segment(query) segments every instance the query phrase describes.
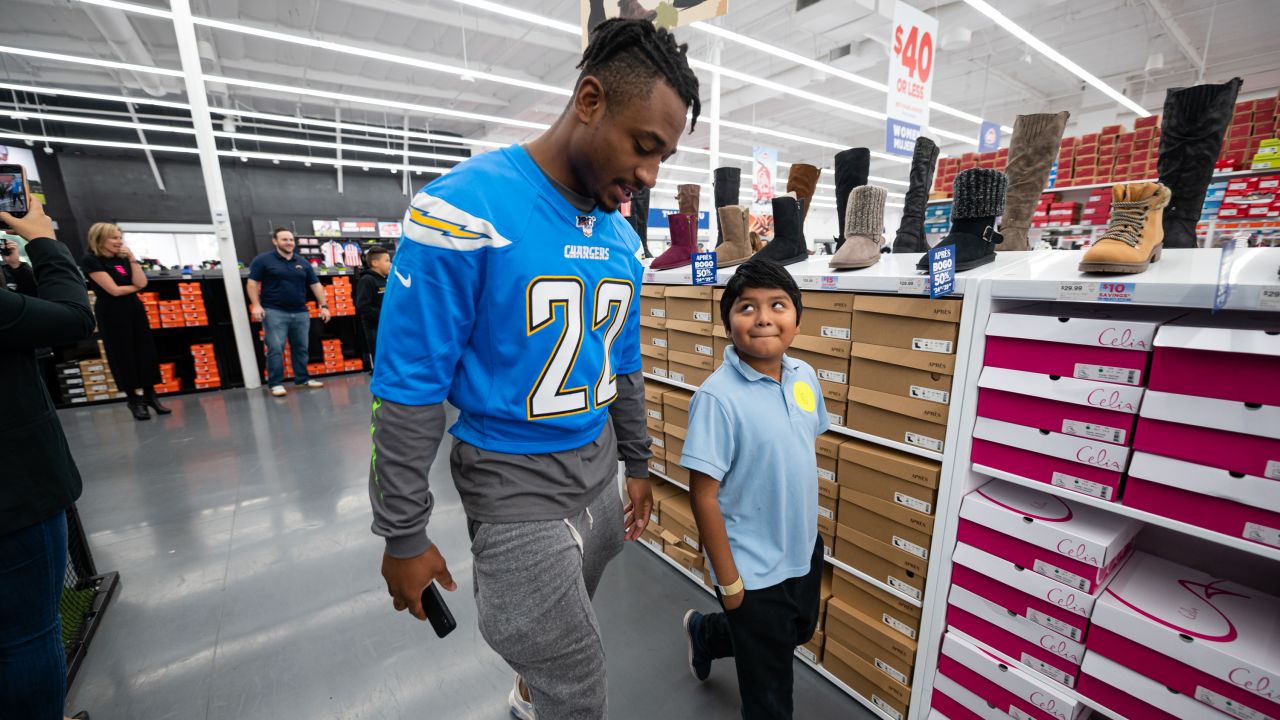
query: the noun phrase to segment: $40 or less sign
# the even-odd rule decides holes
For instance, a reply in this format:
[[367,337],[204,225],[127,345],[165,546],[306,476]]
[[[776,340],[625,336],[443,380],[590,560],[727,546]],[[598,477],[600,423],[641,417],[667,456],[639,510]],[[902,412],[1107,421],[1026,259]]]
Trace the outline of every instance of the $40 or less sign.
[[932,81],[935,74],[935,39],[937,35],[937,20],[903,2],[898,2],[895,9],[891,42],[893,57],[890,63],[886,112],[886,150],[896,154],[911,155],[916,137],[928,126]]

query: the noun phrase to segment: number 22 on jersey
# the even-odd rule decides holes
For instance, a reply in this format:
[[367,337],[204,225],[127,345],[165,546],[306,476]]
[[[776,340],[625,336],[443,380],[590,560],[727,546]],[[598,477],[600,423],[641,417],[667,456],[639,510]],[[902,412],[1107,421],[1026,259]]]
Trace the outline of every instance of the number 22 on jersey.
[[[611,359],[612,346],[624,326],[634,294],[634,285],[629,281],[607,278],[600,281],[595,288],[591,307],[584,314],[585,288],[582,278],[567,276],[537,277],[529,284],[526,295],[527,336],[543,331],[555,323],[558,307],[563,320],[559,337],[526,401],[528,419],[533,420],[561,417],[608,405],[617,397],[617,385]],[[593,389],[585,386],[565,388],[582,348],[588,322],[592,333],[603,330],[603,358],[601,372]]]

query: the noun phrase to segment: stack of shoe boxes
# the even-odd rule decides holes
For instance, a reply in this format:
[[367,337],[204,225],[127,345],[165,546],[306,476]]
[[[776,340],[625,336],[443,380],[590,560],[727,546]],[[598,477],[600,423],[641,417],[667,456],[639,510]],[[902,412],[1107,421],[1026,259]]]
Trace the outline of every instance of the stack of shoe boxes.
[[1280,120],[1277,116],[1277,97],[1237,102],[1231,122],[1227,129],[1223,146],[1218,159],[1218,170],[1238,170],[1249,169],[1258,150],[1266,140],[1275,138],[1280,132]]
[[1222,220],[1264,220],[1280,218],[1280,193],[1276,190],[1280,182],[1280,174],[1231,179],[1227,184],[1218,213],[1218,218]]
[[1261,140],[1251,162],[1251,169],[1280,169],[1280,139],[1273,137]]
[[76,404],[88,402],[83,374],[80,362],[72,361],[55,364],[55,372],[62,401],[66,403]]
[[1280,639],[1277,635],[1280,599],[1146,553],[1136,553],[1110,583],[1105,595],[1097,602],[1079,685],[1080,693],[1129,718],[1220,720],[1224,718],[1280,718],[1280,701],[1273,682],[1280,674]]
[[816,450],[817,455],[819,502],[817,523],[819,535],[823,541],[825,554],[831,556],[833,552],[838,518],[839,500],[839,487],[837,480],[840,447],[846,438],[837,434],[829,432],[818,437]]
[[1104,226],[1108,224],[1110,216],[1110,210],[1112,199],[1112,193],[1110,188],[1098,188],[1091,191],[1081,212],[1080,219],[1080,224],[1085,225]]
[[988,322],[986,353],[979,388],[972,454],[974,466],[1078,492],[1106,501],[1118,501],[1133,442],[1138,410],[1142,403],[1157,326],[1178,316],[1182,311],[1153,308],[1112,308],[1064,303],[1041,303],[992,314]]
[[658,554],[665,554],[664,549],[667,543],[681,543],[681,538],[666,530],[660,523],[662,502],[668,498],[685,493],[681,488],[657,478],[651,479],[653,505],[650,515],[650,521],[642,533],[640,540]]
[[[675,381],[697,386],[706,380],[714,369],[712,331],[713,319],[717,313],[713,311],[713,288],[709,286],[666,286],[664,295],[667,335],[667,377]],[[677,350],[673,341],[677,341],[683,350]]]
[[119,391],[107,361],[100,357],[96,359],[87,360],[79,362],[87,403],[126,397],[123,393]]
[[176,363],[172,362],[166,362],[159,365],[161,376],[161,383],[154,385],[155,392],[159,394],[169,394],[181,391],[181,380],[177,377],[176,368]]
[[179,282],[178,286],[179,298],[179,307],[182,317],[182,325],[186,327],[208,326],[209,321],[200,283],[196,282]]
[[1157,331],[1147,394],[1138,415],[1134,452],[1122,504],[1280,550],[1280,381],[1280,320],[1267,313],[1241,314],[1200,311],[1168,323]]
[[950,227],[951,204],[947,203],[927,205],[924,227],[926,234],[942,234],[947,232]]
[[1200,222],[1205,222],[1210,221],[1218,217],[1225,198],[1225,194],[1228,183],[1225,179],[1211,183],[1207,189],[1206,196],[1201,213]]
[[668,343],[666,329],[665,285],[643,285],[641,292],[641,352],[644,372],[661,377],[668,377]]
[[1041,194],[1033,214],[1031,225],[1033,227],[1047,227],[1050,219],[1050,210],[1054,202],[1058,201],[1061,196],[1057,193],[1046,192]]
[[[1003,720],[1007,717],[1040,720],[1078,720],[1087,716],[1090,710],[1086,704],[1056,688],[1050,683],[1011,667],[955,634],[949,633],[944,636],[932,695],[930,699],[932,709],[950,720]],[[1129,716],[1135,720],[1150,716]]]
[[931,196],[948,197],[952,194],[955,177],[960,168],[960,158],[955,156],[940,157],[936,165],[933,189]]
[[805,291],[802,295],[803,310],[799,331],[787,354],[812,366],[819,379],[826,408],[831,425],[847,425],[847,404],[850,375],[850,358],[855,296],[849,293]]
[[823,664],[826,669],[869,701],[891,716],[906,718],[911,700],[911,685],[917,646],[915,641],[880,622],[876,614],[885,602],[875,594],[880,592],[837,568],[833,575],[832,594],[825,607]]
[[213,343],[208,343],[202,344],[192,344],[191,349],[195,373],[194,385],[196,389],[208,389],[221,387],[221,379],[216,360]]
[[664,451],[666,458],[667,476],[685,485],[689,485],[689,473],[679,462],[687,432],[690,403],[694,393],[679,389],[668,389],[662,393]]
[[824,567],[820,586],[818,622],[814,634],[808,643],[798,648],[797,652],[803,657],[815,664],[823,664],[826,632],[826,614],[829,601],[832,596],[833,568],[828,565]]
[[1062,227],[1075,225],[1080,223],[1081,215],[1081,207],[1079,202],[1053,202],[1049,207],[1047,227]]
[[[327,303],[333,316],[348,316],[355,315],[355,306],[350,276],[337,276],[332,279],[332,283],[324,285]],[[308,302],[308,308],[312,317],[319,317],[319,309],[314,302]]]
[[659,504],[659,525],[672,539],[664,542],[663,551],[667,556],[692,573],[700,576],[706,585],[711,585],[704,556],[700,544],[700,537],[691,508],[688,493],[680,492],[663,499]]
[[136,294],[142,303],[147,314],[149,325],[151,329],[159,329],[163,327],[160,315],[159,296],[159,292],[140,292]]
[[848,392],[847,427],[894,441],[937,452],[943,452],[962,300],[872,295],[858,295],[855,300],[852,327],[850,386]]

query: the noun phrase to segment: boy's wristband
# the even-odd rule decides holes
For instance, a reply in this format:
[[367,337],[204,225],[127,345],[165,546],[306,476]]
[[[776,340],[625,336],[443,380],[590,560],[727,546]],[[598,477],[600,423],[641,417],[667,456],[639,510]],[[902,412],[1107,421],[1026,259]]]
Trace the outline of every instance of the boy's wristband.
[[744,590],[744,584],[741,575],[735,582],[727,586],[720,586],[721,595],[730,596],[738,594]]

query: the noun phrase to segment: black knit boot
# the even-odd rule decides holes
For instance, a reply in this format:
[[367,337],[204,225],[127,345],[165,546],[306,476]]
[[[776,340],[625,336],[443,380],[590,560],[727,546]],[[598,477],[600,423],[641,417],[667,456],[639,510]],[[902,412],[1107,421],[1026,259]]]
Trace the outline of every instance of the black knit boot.
[[792,193],[773,197],[772,204],[774,219],[774,239],[750,259],[763,258],[775,261],[782,265],[788,265],[808,259],[808,248],[803,232],[803,215],[800,202]]
[[925,215],[928,198],[933,182],[935,167],[939,152],[937,145],[929,138],[920,135],[915,144],[909,174],[909,185],[905,197],[901,222],[891,249],[896,253],[909,252],[926,252],[929,248],[925,235],[924,226]]
[[[995,218],[1002,214],[1007,187],[1007,179],[1004,173],[991,169],[973,168],[959,173],[955,180],[950,232],[937,246],[955,245],[956,270],[963,271],[991,262],[995,259],[995,246],[1003,240],[994,227]],[[927,250],[917,263],[917,270],[928,273],[928,255]]]
[[650,189],[645,188],[631,196],[631,209],[630,216],[626,219],[639,236],[642,244],[643,258],[652,258],[653,256],[649,248],[647,238],[647,224],[650,201]]
[[1197,246],[1196,227],[1226,130],[1231,121],[1241,78],[1235,78],[1222,85],[1201,85],[1188,88],[1173,88],[1167,91],[1163,112],[1158,160],[1159,183],[1169,187],[1173,199],[1164,211],[1164,248],[1193,248]]
[[870,157],[868,148],[852,148],[836,153],[834,161],[834,169],[838,218],[836,244],[837,249],[843,245],[845,237],[847,203],[852,190],[868,183]]
[[147,405],[159,415],[165,415],[170,414],[172,410],[160,402],[154,388],[149,387],[144,390],[143,400],[145,405]]
[[[713,177],[713,189],[714,205],[717,212],[722,207],[738,205],[741,181],[741,169],[736,167],[722,167],[714,170]],[[717,222],[717,246],[723,242],[723,232]]]

